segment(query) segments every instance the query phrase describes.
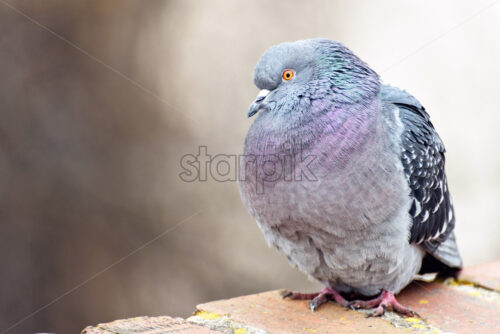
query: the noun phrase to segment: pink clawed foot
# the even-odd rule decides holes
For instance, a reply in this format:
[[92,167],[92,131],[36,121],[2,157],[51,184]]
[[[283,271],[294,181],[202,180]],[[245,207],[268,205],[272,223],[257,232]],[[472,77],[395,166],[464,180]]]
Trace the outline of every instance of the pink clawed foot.
[[303,293],[287,291],[286,290],[281,293],[283,298],[289,298],[295,300],[310,300],[310,309],[314,312],[318,307],[326,302],[330,301],[334,301],[340,305],[346,307],[349,305],[349,302],[341,296],[339,292],[332,288],[326,287],[317,293]]
[[382,316],[386,310],[393,311],[409,317],[420,317],[417,313],[402,305],[397,301],[393,293],[386,290],[382,290],[381,294],[377,297],[373,299],[364,301],[365,300],[355,300],[348,303],[348,307],[355,309],[368,309],[375,308],[375,310],[367,315],[367,317],[375,317]]

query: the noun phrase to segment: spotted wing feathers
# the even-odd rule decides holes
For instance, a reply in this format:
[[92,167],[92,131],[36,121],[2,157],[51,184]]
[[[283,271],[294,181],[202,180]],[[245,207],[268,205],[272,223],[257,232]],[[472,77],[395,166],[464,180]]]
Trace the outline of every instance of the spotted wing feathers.
[[428,250],[432,252],[446,239],[453,229],[455,221],[453,207],[448,189],[444,166],[445,162],[445,149],[441,141],[424,110],[412,105],[401,103],[394,103],[400,110],[399,117],[405,128],[402,137],[402,145],[403,151],[401,157],[404,169],[411,191],[411,201],[410,214],[413,219],[410,241],[421,245]]
[[[445,173],[445,148],[440,138],[434,128],[424,108],[414,97],[403,91],[386,85],[382,90],[381,95],[382,100],[394,104],[399,109],[399,118],[403,126],[401,141],[402,150],[401,159],[405,175],[410,188],[410,196],[411,204],[409,212],[413,220],[409,242],[417,244],[449,267],[461,267],[461,260],[457,250],[453,234],[455,222],[455,216]],[[454,247],[454,254],[449,255],[452,243]]]

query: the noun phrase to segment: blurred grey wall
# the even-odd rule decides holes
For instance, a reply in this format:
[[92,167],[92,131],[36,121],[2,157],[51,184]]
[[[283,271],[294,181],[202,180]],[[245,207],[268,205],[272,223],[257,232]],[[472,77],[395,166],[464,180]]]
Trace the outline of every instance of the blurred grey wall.
[[74,2],[52,1],[0,1],[0,236],[0,332],[16,324],[7,333],[40,331],[65,333],[76,332],[90,324],[139,315],[189,315],[200,302],[278,288],[310,290],[318,287],[289,265],[279,253],[268,248],[258,228],[241,203],[235,182],[182,182],[179,161],[184,154],[196,154],[200,145],[207,146],[209,154],[241,154],[243,139],[251,121],[244,116],[257,91],[250,78],[254,64],[268,47],[279,42],[314,37],[326,37],[342,41],[381,74],[383,81],[408,90],[425,105],[447,148],[447,172],[457,212],[457,237],[466,265],[500,258],[500,215],[497,209],[500,190],[500,163],[498,134],[500,94],[500,6],[491,1],[284,1],[280,2],[174,1],[96,1]]

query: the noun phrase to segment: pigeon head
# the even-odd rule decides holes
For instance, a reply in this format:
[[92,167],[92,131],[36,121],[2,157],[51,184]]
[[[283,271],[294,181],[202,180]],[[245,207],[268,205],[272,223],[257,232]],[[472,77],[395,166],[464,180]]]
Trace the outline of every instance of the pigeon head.
[[253,77],[255,85],[261,90],[249,109],[248,117],[252,116],[260,110],[272,110],[277,106],[287,106],[291,110],[302,98],[317,99],[326,98],[335,103],[358,103],[377,94],[380,88],[380,82],[377,74],[347,48],[340,43],[326,39],[311,39],[279,44],[272,47],[264,53],[255,67]]

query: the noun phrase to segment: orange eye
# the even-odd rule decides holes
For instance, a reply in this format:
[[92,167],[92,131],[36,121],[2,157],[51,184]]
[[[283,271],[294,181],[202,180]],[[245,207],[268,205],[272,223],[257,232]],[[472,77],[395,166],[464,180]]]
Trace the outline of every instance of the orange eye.
[[288,69],[283,71],[282,76],[283,80],[288,81],[292,79],[294,75],[295,74],[293,70]]

